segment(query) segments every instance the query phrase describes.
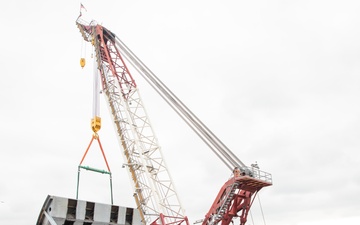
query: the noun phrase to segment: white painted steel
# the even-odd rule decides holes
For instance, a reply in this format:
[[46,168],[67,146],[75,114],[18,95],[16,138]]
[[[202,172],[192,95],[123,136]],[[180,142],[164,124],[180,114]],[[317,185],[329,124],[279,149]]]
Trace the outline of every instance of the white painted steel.
[[[169,223],[184,217],[184,210],[181,204],[165,162],[160,146],[153,130],[138,89],[130,85],[124,85],[120,86],[116,77],[124,73],[124,68],[120,67],[116,67],[116,75],[112,73],[111,66],[106,61],[101,58],[100,45],[99,40],[95,39],[95,46],[97,62],[103,86],[103,92],[106,96],[110,112],[113,116],[114,123],[120,145],[123,147],[125,164],[129,169],[129,175],[133,181],[134,192],[139,201],[138,207],[143,213],[145,217],[145,223],[150,223],[158,219],[160,214],[167,216],[166,219]],[[92,36],[91,31],[78,24],[81,32],[86,41],[91,41]],[[116,53],[118,46],[112,45],[111,41],[107,41],[107,46],[112,53]],[[114,54],[111,55],[112,60],[118,60]],[[136,178],[132,177],[133,172]],[[92,29],[96,28],[93,25]]]
[[81,225],[85,224],[102,225],[144,225],[141,221],[138,210],[136,209],[100,203],[71,199],[55,196],[48,196],[44,203],[44,204],[38,218],[36,225],[59,225],[68,224]]

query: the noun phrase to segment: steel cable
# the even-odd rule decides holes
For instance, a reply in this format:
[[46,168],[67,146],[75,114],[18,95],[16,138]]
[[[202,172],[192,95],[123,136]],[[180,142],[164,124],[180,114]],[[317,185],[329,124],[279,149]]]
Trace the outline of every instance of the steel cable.
[[124,54],[123,55],[128,61],[140,74],[150,85],[190,127],[210,148],[224,163],[228,168],[232,170],[233,168],[238,166],[243,167],[247,167],[238,158],[216,135],[212,133],[210,129],[190,110],[151,70],[117,37],[116,37],[116,43],[122,50]]

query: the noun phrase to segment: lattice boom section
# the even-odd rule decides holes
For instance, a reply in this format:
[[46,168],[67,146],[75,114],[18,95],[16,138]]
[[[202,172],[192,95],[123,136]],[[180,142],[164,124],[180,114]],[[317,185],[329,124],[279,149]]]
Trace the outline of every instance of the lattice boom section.
[[[97,28],[98,33],[104,29],[104,36],[98,35],[95,46],[98,65],[103,86],[103,90],[107,97],[118,135],[119,140],[124,150],[125,161],[128,166],[134,182],[134,189],[143,212],[146,216],[151,217],[158,217],[160,213],[171,217],[182,217],[181,213],[182,209],[175,191],[169,174],[162,156],[161,150],[158,144],[147,115],[136,85],[112,39],[111,33],[102,27],[102,29]],[[155,219],[149,218],[150,221]]]

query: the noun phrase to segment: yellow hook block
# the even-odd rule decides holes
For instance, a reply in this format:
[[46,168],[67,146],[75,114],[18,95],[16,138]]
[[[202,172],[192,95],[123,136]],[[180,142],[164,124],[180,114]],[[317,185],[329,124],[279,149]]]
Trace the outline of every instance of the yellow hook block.
[[97,116],[95,116],[95,117],[91,119],[91,127],[94,133],[97,133],[101,128],[101,118]]
[[83,69],[84,67],[86,63],[86,62],[85,58],[81,58],[80,61],[80,65]]

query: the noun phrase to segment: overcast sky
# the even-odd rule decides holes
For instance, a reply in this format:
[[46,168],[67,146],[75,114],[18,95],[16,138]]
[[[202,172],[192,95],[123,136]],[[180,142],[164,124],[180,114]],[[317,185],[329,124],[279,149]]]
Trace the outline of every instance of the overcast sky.
[[[262,170],[272,173],[274,185],[259,192],[266,225],[311,225],[360,224],[360,103],[360,1],[303,0],[299,1],[253,1],[245,0],[200,1],[83,0],[83,5],[88,9],[83,18],[94,19],[115,33],[206,125],[247,165],[257,161]],[[83,43],[75,22],[79,12],[80,1],[13,0],[0,2],[0,18],[2,22],[0,53],[1,77],[0,88],[1,147],[0,168],[0,224],[17,225],[34,225],[47,194],[75,199],[77,167],[91,138],[90,121],[92,114],[92,63],[90,46],[81,48]],[[191,222],[203,218],[220,188],[231,173],[222,163],[134,71],[133,75],[138,84],[147,110],[184,207]],[[123,160],[104,98],[101,96],[103,127],[99,133],[113,173],[115,205],[135,207],[130,183],[126,170],[121,168]],[[109,203],[108,176],[85,172],[81,176],[79,197],[86,200]],[[106,169],[98,148],[95,144],[83,164]],[[257,199],[247,224],[264,224]],[[81,55],[86,55],[87,66],[82,70],[79,63]]]

